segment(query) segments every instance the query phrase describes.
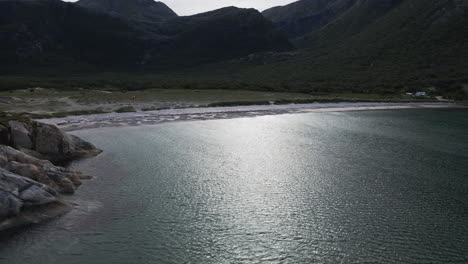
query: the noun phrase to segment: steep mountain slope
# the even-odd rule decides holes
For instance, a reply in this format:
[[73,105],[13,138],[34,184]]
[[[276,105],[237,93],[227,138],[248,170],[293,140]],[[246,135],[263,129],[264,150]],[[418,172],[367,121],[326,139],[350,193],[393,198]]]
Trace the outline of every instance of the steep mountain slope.
[[[468,82],[468,0],[404,0],[399,2],[387,1],[361,0],[339,18],[309,35],[302,49],[295,55],[285,60],[277,61],[272,56],[257,60],[240,60],[236,66],[228,65],[230,74],[237,68],[236,78],[274,84],[284,84],[290,89],[326,91],[335,90],[376,91],[402,91],[416,89],[423,89],[433,86],[448,90]],[[375,12],[369,16],[371,8]],[[223,68],[217,65],[217,69]]]
[[294,38],[314,31],[331,22],[354,5],[358,0],[301,0],[284,6],[275,7],[264,11],[263,15],[271,20],[276,25],[287,33],[292,38]]
[[98,11],[107,13],[111,15],[133,20],[145,22],[155,22],[170,18],[177,17],[177,14],[162,2],[157,2],[153,0],[78,0],[77,5]]
[[201,63],[217,61],[256,52],[285,50],[291,47],[288,40],[275,29],[272,24],[257,11],[252,9],[227,8],[191,17],[176,17],[155,23],[151,22],[129,21],[69,3],[58,0],[0,0],[0,67],[6,71],[26,72],[30,69],[44,68],[52,71],[79,68],[87,69],[98,68],[107,70],[134,71],[149,70],[156,71],[184,67]]
[[[468,62],[468,1],[460,0],[436,0],[428,2],[423,0],[393,0],[381,1],[363,0],[336,21],[311,35],[308,41],[311,54],[321,55],[324,64],[335,65],[335,61],[345,65],[351,69],[365,72],[376,79],[389,77],[395,79],[409,77],[408,83],[415,81],[425,82],[427,86],[437,79],[449,79],[457,76],[462,77],[468,73],[463,71]],[[372,16],[368,16],[371,10],[375,10]]]
[[10,0],[0,2],[0,67],[8,71],[17,67],[38,68],[50,66],[59,69],[64,65],[70,66],[72,68],[82,64],[103,65],[137,64],[140,60],[142,52],[147,42],[154,38],[118,19],[94,13],[70,3],[65,3],[59,0]]
[[[356,2],[347,10],[334,20],[320,29],[316,31],[306,35],[301,39],[299,39],[300,44],[304,39],[306,44],[313,45],[319,43],[323,45],[334,45],[337,41],[344,40],[353,35],[365,30],[381,18],[387,16],[392,9],[397,7],[401,4],[403,0],[361,0]],[[404,9],[397,12],[404,12]]]
[[289,50],[291,46],[286,37],[282,34],[266,19],[257,11],[253,9],[241,9],[233,7],[228,7],[217,10],[192,16],[175,18],[165,21],[159,25],[160,30],[162,34],[169,36],[174,40],[176,52],[172,55],[184,59],[191,58],[201,62],[218,59],[227,59],[263,51],[280,51]]

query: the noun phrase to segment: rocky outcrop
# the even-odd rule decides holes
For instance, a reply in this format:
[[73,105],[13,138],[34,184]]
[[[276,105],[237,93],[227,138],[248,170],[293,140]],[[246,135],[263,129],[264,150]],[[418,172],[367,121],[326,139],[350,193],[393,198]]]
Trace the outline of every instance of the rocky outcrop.
[[62,201],[58,193],[52,188],[48,186],[10,172],[4,169],[0,168],[0,231],[27,224],[38,222],[64,213],[70,209],[69,205]]
[[16,148],[20,148],[31,149],[33,148],[32,137],[32,126],[29,124],[18,121],[13,120],[8,123],[10,132],[11,144]]
[[1,137],[8,141],[8,145],[25,152],[32,156],[42,159],[46,159],[56,164],[62,164],[69,161],[81,158],[94,156],[100,153],[101,151],[91,144],[75,136],[64,133],[55,126],[34,121],[28,122],[12,120],[8,122],[8,127],[4,128],[0,128],[0,136],[2,135],[2,131],[8,131]]
[[7,146],[0,145],[0,163],[1,167],[8,171],[47,185],[60,193],[71,194],[81,185],[81,179],[90,179],[90,176],[61,167],[53,165],[50,161],[39,159],[17,150]]
[[75,136],[64,133],[54,126],[29,120],[25,121],[9,120],[6,125],[0,125],[0,231],[14,227],[42,221],[62,214],[70,209],[69,205],[61,199],[60,194],[73,194],[80,185],[83,179],[90,179],[90,176],[55,165],[59,163],[96,155],[102,152],[93,145]]

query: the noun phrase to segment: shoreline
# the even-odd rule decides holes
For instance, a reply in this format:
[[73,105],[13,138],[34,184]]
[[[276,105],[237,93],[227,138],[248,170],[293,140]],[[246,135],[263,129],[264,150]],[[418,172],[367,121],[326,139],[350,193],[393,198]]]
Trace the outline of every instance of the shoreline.
[[72,131],[105,127],[116,127],[129,126],[150,125],[169,122],[174,122],[204,120],[225,119],[260,116],[302,113],[323,112],[364,111],[373,110],[423,109],[468,109],[468,105],[453,103],[370,103],[369,102],[357,103],[343,102],[341,103],[323,103],[301,104],[275,105],[257,105],[243,106],[221,107],[212,107],[190,108],[158,110],[141,112],[113,113],[96,114],[45,119],[40,119],[39,121],[47,124],[51,124],[55,125],[64,131]]

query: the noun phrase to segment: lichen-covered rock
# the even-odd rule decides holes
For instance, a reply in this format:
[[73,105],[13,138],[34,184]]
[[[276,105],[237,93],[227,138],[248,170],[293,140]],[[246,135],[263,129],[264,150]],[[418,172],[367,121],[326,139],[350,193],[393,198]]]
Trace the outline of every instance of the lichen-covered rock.
[[81,184],[81,179],[88,179],[91,177],[78,172],[72,171],[65,168],[56,166],[46,160],[41,160],[33,157],[7,146],[0,146],[0,162],[2,157],[6,157],[7,161],[4,167],[4,169],[11,172],[44,184],[56,190],[61,193],[72,194]]
[[24,205],[28,206],[37,205],[42,205],[51,203],[56,201],[56,195],[54,195],[50,192],[50,188],[45,188],[42,186],[35,185],[31,185],[30,187],[20,193],[19,197],[22,201]]
[[8,163],[7,163],[5,167],[3,168],[11,172],[37,181],[38,177],[41,173],[40,169],[36,166],[32,164],[24,164],[13,161]]
[[32,136],[33,136],[32,126],[23,122],[12,120],[14,121],[9,121],[10,135],[11,143],[14,148],[18,148],[33,149],[33,140]]
[[[57,200],[58,193],[51,188],[45,185],[32,180],[31,179],[14,174],[4,169],[0,169],[0,191],[7,194],[11,197],[15,199],[19,199],[23,204],[30,205],[41,205],[53,202]],[[5,204],[0,204],[0,206],[6,208]]]
[[[45,185],[25,177],[20,176],[0,168],[0,231],[17,226],[32,223],[38,220],[43,220],[55,216],[68,210],[69,206],[61,200],[59,194],[53,189]],[[44,212],[49,208],[54,209],[54,214],[47,214],[41,213],[24,217],[25,214],[39,210],[39,212]]]
[[8,160],[5,156],[1,155],[0,156],[0,168],[1,168],[5,167],[8,163]]
[[102,150],[97,149],[94,145],[81,139],[81,138],[61,132],[58,128],[52,125],[36,122],[36,129],[35,146],[34,150],[43,155],[49,160],[59,163],[81,158],[90,157],[99,154]]
[[51,155],[55,155],[62,154],[62,149],[64,148],[63,144],[65,141],[68,145],[70,143],[63,139],[66,137],[58,128],[44,124],[40,124],[37,126],[36,143],[36,147],[35,149],[37,152]]
[[[32,121],[29,123],[18,121],[9,121],[9,135],[7,135],[10,145],[16,149],[26,152],[30,155],[42,159],[47,159],[57,164],[67,162],[75,159],[95,156],[101,152],[101,150],[97,149],[94,145],[81,139],[81,138],[62,132],[55,126],[38,122]],[[0,126],[0,136],[2,131]]]
[[14,216],[19,214],[22,206],[24,206],[22,202],[18,197],[11,193],[3,190],[2,190],[0,186],[0,219],[9,217]]
[[31,164],[40,167],[50,167],[54,166],[50,161],[38,159],[15,149],[11,147],[3,145],[0,145],[0,155],[5,157],[9,161],[15,161],[21,163],[27,164]]

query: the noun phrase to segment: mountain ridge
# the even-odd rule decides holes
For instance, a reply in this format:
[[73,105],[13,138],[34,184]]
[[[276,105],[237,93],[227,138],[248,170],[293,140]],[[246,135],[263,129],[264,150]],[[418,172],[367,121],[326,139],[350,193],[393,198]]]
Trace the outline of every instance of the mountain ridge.
[[[450,93],[458,99],[464,96],[463,88],[468,82],[468,1],[458,0],[434,0],[429,3],[423,0],[405,0],[384,5],[379,11],[369,17],[366,11],[371,6],[380,4],[370,0],[363,0],[333,21],[308,35],[300,41],[295,41],[298,47],[296,54],[281,56],[274,54],[251,56],[221,65],[215,65],[204,72],[215,71],[223,78],[232,75],[241,80],[256,82],[279,89],[323,92],[340,91],[371,92],[383,91],[388,92],[401,92],[428,89],[434,87],[444,93]],[[223,73],[223,67],[229,69]]]
[[[7,72],[16,71],[23,72],[29,68],[41,68],[61,71],[70,68],[81,68],[87,70],[99,69],[128,71],[155,70],[162,71],[172,68],[177,68],[236,57],[263,51],[285,50],[291,47],[287,39],[280,34],[257,10],[233,8],[222,9],[190,17],[181,17],[175,16],[159,21],[139,21],[131,19],[127,20],[72,3],[68,3],[57,0],[7,0],[0,2],[0,67]],[[176,28],[181,23],[184,28]]]
[[112,15],[127,19],[144,22],[154,22],[175,17],[178,15],[164,3],[151,0],[78,0],[76,5]]

